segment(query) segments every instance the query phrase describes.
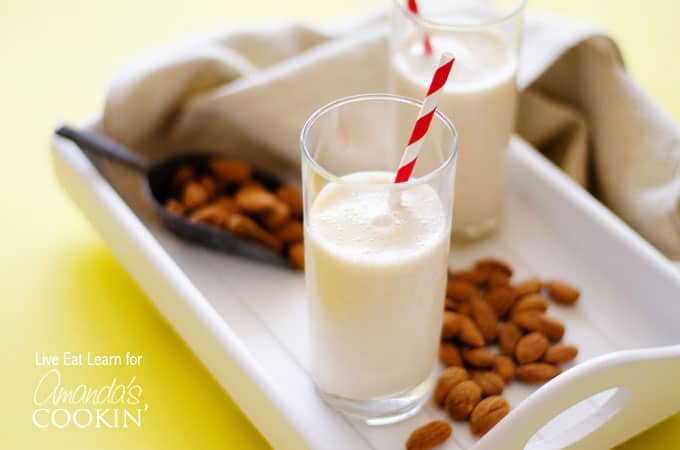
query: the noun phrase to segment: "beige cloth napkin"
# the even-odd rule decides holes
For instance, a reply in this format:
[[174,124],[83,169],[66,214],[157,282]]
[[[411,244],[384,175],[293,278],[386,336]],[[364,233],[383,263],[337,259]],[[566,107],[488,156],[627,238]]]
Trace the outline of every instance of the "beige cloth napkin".
[[[221,151],[229,148],[265,167],[275,169],[290,177],[299,177],[299,132],[305,120],[316,108],[336,98],[359,93],[388,91],[387,21],[381,12],[324,28],[287,23],[218,32],[186,40],[144,57],[128,66],[115,81],[108,96],[101,125],[106,133],[151,157],[160,157],[187,148]],[[680,222],[676,208],[680,192],[680,130],[630,79],[623,68],[621,56],[614,42],[586,24],[547,15],[528,15],[518,76],[521,93],[517,131],[670,258],[680,260]]]

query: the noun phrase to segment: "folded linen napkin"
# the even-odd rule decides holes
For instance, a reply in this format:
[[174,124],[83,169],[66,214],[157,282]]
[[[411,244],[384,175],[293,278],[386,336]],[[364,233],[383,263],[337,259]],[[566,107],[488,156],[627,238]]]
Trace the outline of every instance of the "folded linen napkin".
[[[381,12],[324,28],[287,23],[218,32],[191,38],[141,58],[124,69],[110,89],[101,123],[105,133],[154,159],[189,148],[219,151],[236,148],[240,156],[290,177],[299,176],[299,132],[306,118],[318,107],[336,98],[360,93],[388,91],[387,21]],[[548,15],[528,15],[518,77],[521,92],[517,131],[670,258],[680,260],[680,213],[677,208],[680,195],[680,130],[627,76],[616,43],[588,25]]]

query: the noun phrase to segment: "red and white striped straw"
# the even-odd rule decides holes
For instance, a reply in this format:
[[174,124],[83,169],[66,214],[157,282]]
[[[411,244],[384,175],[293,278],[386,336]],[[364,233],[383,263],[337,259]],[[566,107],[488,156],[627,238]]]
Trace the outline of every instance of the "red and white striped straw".
[[437,107],[439,96],[447,81],[455,59],[450,53],[444,53],[441,58],[439,66],[435,72],[411,134],[395,177],[394,183],[400,183],[408,181],[412,173],[421,147]]
[[[432,52],[432,48],[429,36],[426,31],[424,37],[424,42],[423,42],[425,54],[430,55]],[[408,0],[408,8],[413,14],[418,15],[419,13],[418,6],[416,0]]]

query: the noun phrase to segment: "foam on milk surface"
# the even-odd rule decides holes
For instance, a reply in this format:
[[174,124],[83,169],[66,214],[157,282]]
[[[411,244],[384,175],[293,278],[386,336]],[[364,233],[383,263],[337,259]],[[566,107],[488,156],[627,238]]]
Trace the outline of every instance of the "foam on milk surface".
[[[444,225],[444,214],[437,194],[427,185],[416,185],[400,193],[398,202],[390,202],[390,191],[378,185],[391,183],[394,174],[383,172],[370,172],[350,175],[344,178],[345,183],[338,183],[324,189],[315,200],[311,216],[311,231],[322,245],[337,255],[361,262],[380,261],[384,263],[397,261],[408,253],[416,253],[435,244],[440,240]],[[354,181],[362,185],[355,185],[350,181]]]
[[[454,68],[451,73],[450,80],[444,87],[445,91],[468,90],[497,83],[501,80],[514,77],[515,59],[507,45],[495,34],[487,32],[461,34],[455,37],[434,33],[429,37],[433,48],[445,49],[456,57]],[[430,81],[439,61],[431,55],[425,54],[420,39],[416,39],[404,48],[403,53],[395,61],[396,66],[406,76],[421,84],[427,85]]]

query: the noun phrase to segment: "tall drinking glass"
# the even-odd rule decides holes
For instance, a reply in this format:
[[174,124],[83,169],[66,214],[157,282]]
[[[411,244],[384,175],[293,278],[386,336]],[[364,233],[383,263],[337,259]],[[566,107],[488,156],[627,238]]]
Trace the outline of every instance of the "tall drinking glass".
[[436,363],[445,294],[456,159],[457,136],[452,123],[439,112],[434,117],[410,182],[393,184],[394,175],[420,107],[420,102],[386,94],[371,94],[340,99],[318,110],[307,121],[301,134],[305,238],[305,269],[308,302],[312,376],[320,396],[334,408],[372,424],[390,423],[414,414],[426,400]]
[[[391,75],[392,90],[397,94],[418,98],[423,96],[442,52],[447,51],[453,53],[456,59],[450,78],[441,95],[438,108],[455,122],[460,139],[453,224],[452,230],[455,237],[473,239],[493,232],[499,224],[504,188],[506,150],[514,127],[517,98],[516,75],[525,0],[418,0],[418,15],[408,9],[406,0],[394,0],[390,37]],[[427,52],[425,42],[429,40],[432,51]]]

